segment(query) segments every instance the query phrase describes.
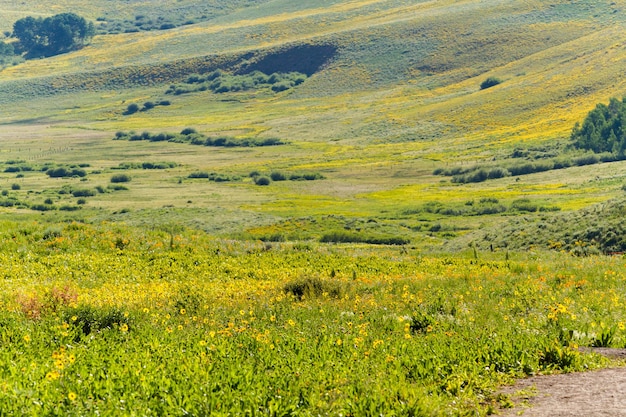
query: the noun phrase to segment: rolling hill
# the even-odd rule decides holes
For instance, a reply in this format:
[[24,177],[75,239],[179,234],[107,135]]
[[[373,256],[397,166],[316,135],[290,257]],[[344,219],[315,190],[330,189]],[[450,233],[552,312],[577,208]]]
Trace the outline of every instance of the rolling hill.
[[[454,183],[449,176],[433,175],[434,170],[468,169],[479,164],[491,168],[550,160],[559,156],[581,157],[567,147],[571,130],[598,103],[624,95],[626,59],[626,1],[476,1],[337,0],[297,2],[283,0],[211,2],[152,2],[149,9],[141,2],[102,1],[66,2],[5,2],[0,11],[3,30],[10,31],[12,22],[26,15],[41,16],[72,10],[96,22],[99,32],[89,45],[79,51],[5,67],[0,73],[0,149],[6,196],[13,198],[6,215],[33,216],[33,207],[56,206],[35,215],[54,221],[70,218],[86,221],[113,220],[132,224],[181,223],[217,234],[254,239],[318,239],[330,229],[371,236],[398,236],[424,248],[438,248],[447,240],[466,245],[471,232],[514,222],[521,215],[537,223],[559,211],[561,216],[622,196],[624,161],[576,166],[524,175],[506,175],[479,183]],[[304,83],[277,93],[266,87],[217,94],[205,89],[177,94],[166,93],[173,86],[190,86],[189,78],[218,71],[240,78],[259,70],[265,74],[297,72],[307,75]],[[116,132],[178,133],[189,127],[209,137],[224,136],[240,140],[278,138],[286,145],[262,147],[211,147],[159,141],[113,141]],[[323,179],[312,181],[273,181],[265,187],[254,184],[253,175],[318,173]],[[45,173],[53,164],[84,164],[85,178],[50,179]],[[132,180],[124,189],[112,190],[108,181],[124,163]],[[64,189],[101,189],[77,207],[73,193],[59,193]],[[129,104],[166,103],[129,115],[123,114]],[[171,162],[165,170],[142,169],[142,163]],[[193,173],[213,174],[229,181],[212,181],[193,177]],[[487,90],[479,87],[490,76],[501,82]]]

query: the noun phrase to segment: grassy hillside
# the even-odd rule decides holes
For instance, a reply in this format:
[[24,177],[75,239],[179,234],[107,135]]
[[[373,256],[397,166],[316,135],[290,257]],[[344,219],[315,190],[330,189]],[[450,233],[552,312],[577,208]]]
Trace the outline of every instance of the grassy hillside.
[[[189,2],[153,6],[151,14],[203,14],[204,18],[171,29],[100,35],[80,51],[12,66],[0,71],[3,158],[39,167],[54,163],[88,163],[88,175],[81,179],[51,179],[39,170],[3,173],[6,189],[18,181],[17,199],[31,205],[63,186],[106,187],[120,163],[173,162],[175,166],[164,170],[127,169],[132,180],[123,192],[96,193],[75,212],[44,211],[44,219],[79,215],[84,219],[120,219],[141,224],[163,218],[217,232],[250,237],[319,238],[324,231],[314,225],[326,214],[339,216],[332,228],[345,229],[363,221],[363,232],[398,236],[434,246],[472,230],[505,221],[519,212],[517,200],[529,199],[539,208],[569,212],[622,195],[621,162],[494,179],[478,184],[459,184],[432,173],[437,169],[467,168],[479,164],[496,167],[551,158],[564,152],[571,129],[595,104],[623,94],[623,4],[619,2],[557,2],[471,1],[413,2],[393,0],[290,2],[274,1],[206,3],[204,11]],[[216,94],[205,90],[181,95],[166,94],[171,84],[182,85],[192,74],[205,74],[218,69],[231,73],[300,71],[310,75],[304,83],[279,94],[266,89]],[[279,138],[289,144],[265,148],[211,148],[174,143],[113,141],[116,132],[177,133],[189,126],[210,137]],[[147,13],[140,2],[120,11],[118,2],[66,2],[48,8],[43,2],[10,5],[0,11],[4,23],[22,15],[74,10],[94,19],[111,15],[128,20]],[[318,173],[324,180],[273,182],[268,188],[255,185],[249,174],[255,171],[268,176],[276,170],[287,174]],[[129,104],[167,101],[169,105],[130,115],[123,114]],[[484,214],[488,209],[459,210],[485,199],[497,199],[497,214]],[[236,181],[218,182],[187,178],[198,171],[233,177]],[[503,82],[489,89],[480,89],[481,82],[493,75]],[[300,221],[299,233],[291,232],[291,221]],[[62,194],[58,206],[75,202]]]
[[4,1],[0,7],[0,31],[9,31],[17,18],[74,11],[95,22],[98,32],[89,45],[77,51],[35,61],[18,58],[0,70],[0,308],[0,414],[15,415],[177,415],[490,415],[514,404],[498,391],[502,385],[529,375],[588,370],[616,364],[593,353],[592,347],[626,347],[625,277],[623,228],[626,160],[619,152],[593,154],[570,145],[572,128],[597,104],[625,94],[626,1],[392,0],[72,1],[34,1]]

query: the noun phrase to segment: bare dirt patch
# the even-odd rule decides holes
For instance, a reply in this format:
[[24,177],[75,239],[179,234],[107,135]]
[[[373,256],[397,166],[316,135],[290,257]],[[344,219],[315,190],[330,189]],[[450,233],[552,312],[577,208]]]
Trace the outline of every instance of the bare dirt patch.
[[[507,416],[543,417],[582,416],[626,416],[626,367],[616,367],[591,372],[536,376],[522,380],[502,391],[503,394],[509,394],[516,405],[514,408],[501,411],[500,415]],[[593,352],[623,361],[626,356],[626,349],[593,348]]]

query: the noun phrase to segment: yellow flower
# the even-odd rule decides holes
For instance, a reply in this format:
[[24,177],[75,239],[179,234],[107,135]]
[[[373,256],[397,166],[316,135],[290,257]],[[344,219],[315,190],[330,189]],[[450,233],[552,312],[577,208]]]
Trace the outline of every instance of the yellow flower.
[[24,334],[23,339],[26,343],[29,343],[31,341],[31,337],[29,335],[25,335]]
[[341,338],[338,338],[336,342],[337,346],[341,346],[342,344],[343,343]]
[[71,317],[71,321],[73,322],[77,321],[78,317],[75,315]]
[[181,308],[180,310],[180,314],[183,315],[187,314],[186,313],[186,309],[185,308]]
[[77,394],[74,392],[69,392],[68,395],[68,399],[73,402],[74,401],[77,399]]
[[58,379],[60,375],[59,373],[55,371],[51,371],[46,374],[46,379],[50,381]]
[[273,315],[270,317],[270,321],[272,322],[276,321],[276,317],[277,316]]
[[120,331],[123,332],[127,332],[129,329],[128,325],[125,323],[120,326]]

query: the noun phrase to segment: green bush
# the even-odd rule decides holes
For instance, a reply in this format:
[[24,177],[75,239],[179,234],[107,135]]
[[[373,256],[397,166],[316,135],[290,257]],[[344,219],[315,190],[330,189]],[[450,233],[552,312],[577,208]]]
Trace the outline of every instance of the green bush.
[[287,180],[287,176],[284,174],[280,172],[275,172],[277,171],[270,173],[270,177],[272,181],[283,181]]
[[339,298],[343,292],[340,284],[335,282],[328,281],[324,281],[317,277],[304,277],[287,283],[283,288],[284,292],[291,295],[296,299],[300,301],[306,298],[308,299],[321,297],[325,295],[334,298]]
[[496,77],[491,76],[484,80],[480,85],[480,90],[490,88],[499,84],[502,83],[502,80]]
[[75,197],[89,197],[94,196],[96,195],[96,191],[92,189],[80,189],[76,190],[72,190],[72,195]]
[[270,178],[269,178],[265,176],[260,176],[255,178],[255,184],[261,186],[265,186],[270,185],[271,181]]
[[110,180],[111,183],[123,183],[130,182],[132,178],[131,177],[131,176],[124,174],[116,174],[111,177]]

